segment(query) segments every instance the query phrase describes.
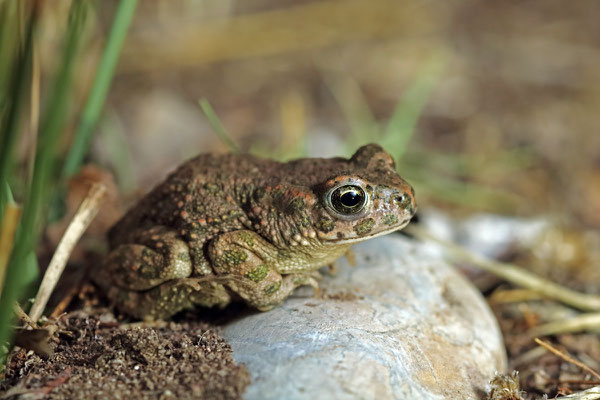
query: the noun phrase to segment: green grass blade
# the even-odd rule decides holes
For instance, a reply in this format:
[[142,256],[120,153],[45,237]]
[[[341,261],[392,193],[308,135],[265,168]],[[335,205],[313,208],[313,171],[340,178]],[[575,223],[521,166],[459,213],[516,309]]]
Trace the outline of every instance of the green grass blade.
[[0,52],[0,113],[9,98],[7,95],[7,90],[10,83],[11,69],[13,66],[17,41],[15,39],[15,32],[17,32],[18,10],[18,1],[11,1],[0,4],[0,49],[2,49]]
[[[34,26],[34,22],[32,19],[27,26],[22,51],[16,54],[16,59],[13,66],[4,68],[2,71],[12,76],[11,77],[6,94],[2,93],[7,102],[6,107],[6,114],[0,126],[0,182],[8,183],[12,177],[14,148],[19,132],[19,128],[22,115],[22,111],[29,93],[30,80],[32,61]],[[8,186],[3,183],[0,187],[0,198],[7,198],[8,194],[5,191]],[[12,60],[7,59],[2,61],[10,64]],[[19,39],[13,38],[17,43]],[[16,18],[16,13],[12,16]]]
[[421,68],[417,76],[405,91],[394,112],[388,123],[380,142],[380,144],[398,159],[403,155],[414,133],[416,125],[424,107],[445,63],[441,54],[436,54]]
[[[33,42],[37,24],[37,11],[34,7],[28,17],[25,33],[25,37],[22,50],[18,55],[14,70],[15,72],[10,88],[9,94],[12,98],[5,124],[2,128],[2,147],[0,151],[0,189],[2,191],[0,197],[5,198],[9,196],[7,183],[12,167],[13,146],[18,134],[19,122],[21,118],[22,110],[30,85]],[[18,298],[24,287],[20,273],[20,264],[14,264],[16,250],[19,246],[17,237],[6,273],[5,281],[0,300],[0,346],[9,340],[11,334],[12,308],[14,301]],[[0,363],[3,362],[4,355],[0,353]],[[17,236],[23,236],[23,228]]]
[[431,197],[449,203],[482,211],[493,212],[506,212],[510,210],[514,210],[523,200],[520,196],[498,189],[462,181],[450,178],[431,171],[420,163],[411,165],[401,162],[398,167],[402,172],[403,176],[407,178],[414,186],[418,196],[425,195],[425,197]]
[[364,144],[375,141],[380,135],[380,128],[378,123],[370,108],[358,83],[353,79],[347,76],[335,77],[324,75],[324,80],[330,91],[335,98],[341,110],[350,129],[349,134],[345,141],[345,154],[349,156],[355,152],[358,147]]
[[95,79],[72,143],[63,168],[63,177],[68,177],[77,172],[87,152],[92,135],[96,126],[106,98],[118,59],[121,48],[136,8],[138,0],[120,0],[102,57],[98,66]]
[[3,217],[5,208],[7,204],[15,203],[12,194],[12,192],[8,183],[8,182],[4,181],[5,182],[0,182],[0,186],[3,186],[0,190],[0,226],[2,226]]
[[229,148],[231,152],[236,153],[240,153],[241,151],[239,147],[233,140],[222,124],[220,120],[214,110],[210,104],[205,98],[199,100],[199,104],[201,108],[208,120],[211,126],[215,132],[219,137],[224,144]]
[[63,133],[69,104],[74,68],[81,39],[81,31],[86,19],[88,6],[86,2],[74,1],[72,5],[69,25],[67,29],[65,46],[61,65],[53,84],[47,107],[44,113],[38,134],[39,142],[31,184],[23,214],[21,226],[22,239],[17,240],[17,247],[23,246],[22,256],[32,250],[37,238],[41,223],[40,217],[42,209],[47,203],[49,199],[49,189],[54,177],[55,163],[57,158],[56,149],[59,141]]
[[[53,82],[38,133],[38,143],[32,179],[7,271],[6,281],[0,305],[0,340],[5,341],[10,334],[10,327],[12,319],[12,304],[20,298],[25,288],[37,277],[37,262],[34,251],[43,221],[42,212],[50,199],[51,185],[56,178],[54,173],[57,159],[56,149],[63,133],[68,110],[75,65],[82,36],[82,29],[85,23],[88,10],[88,2],[76,1],[72,3],[60,67]],[[30,18],[31,27],[37,22],[35,15]],[[27,75],[23,80],[29,80],[31,75]],[[32,27],[31,34],[35,35]]]
[[[40,143],[36,165],[39,171],[47,171],[46,176],[38,176],[34,170],[30,200],[39,204],[32,204],[31,210],[37,210],[37,215],[31,215],[35,221],[39,220],[41,201],[50,203],[50,221],[54,222],[58,219],[56,215],[62,216],[64,207],[60,207],[63,203],[62,199],[64,195],[61,190],[57,190],[54,197],[47,202],[46,197],[49,183],[56,181],[55,170],[57,161],[55,152],[50,150],[55,148],[59,137],[63,134],[68,114],[68,110],[71,103],[71,92],[76,64],[83,35],[90,9],[90,3],[86,1],[74,1],[71,5],[69,17],[69,25],[66,32],[64,48],[59,71],[53,83],[47,105],[43,115],[38,135]],[[24,221],[29,222],[26,218],[27,212],[24,217]]]

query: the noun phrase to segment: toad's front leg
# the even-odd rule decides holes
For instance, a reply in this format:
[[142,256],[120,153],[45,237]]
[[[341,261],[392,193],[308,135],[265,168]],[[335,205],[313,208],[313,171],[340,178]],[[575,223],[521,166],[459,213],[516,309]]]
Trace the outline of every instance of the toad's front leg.
[[277,264],[281,261],[277,248],[252,231],[241,230],[226,233],[213,240],[208,247],[208,256],[219,281],[241,297],[250,305],[262,311],[268,310],[280,303],[292,293],[295,288],[304,285],[310,285],[317,289],[319,284],[310,272],[306,273],[291,274],[283,276],[277,271]]

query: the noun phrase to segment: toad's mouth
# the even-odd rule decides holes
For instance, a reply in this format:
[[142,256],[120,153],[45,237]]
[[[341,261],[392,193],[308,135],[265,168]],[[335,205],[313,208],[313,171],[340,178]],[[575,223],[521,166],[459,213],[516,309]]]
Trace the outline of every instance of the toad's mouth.
[[393,226],[388,229],[383,230],[372,234],[363,235],[355,237],[341,238],[330,241],[331,243],[342,244],[347,244],[356,243],[360,242],[391,233],[395,231],[400,230],[407,226],[411,222],[412,217],[407,219],[400,224]]

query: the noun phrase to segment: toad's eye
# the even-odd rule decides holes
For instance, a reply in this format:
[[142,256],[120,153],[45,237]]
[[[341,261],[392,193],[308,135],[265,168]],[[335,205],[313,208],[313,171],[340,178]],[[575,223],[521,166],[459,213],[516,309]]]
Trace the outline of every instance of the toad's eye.
[[331,207],[337,212],[343,215],[351,215],[356,214],[363,210],[368,201],[368,197],[364,190],[361,187],[353,185],[345,185],[337,188],[331,192],[329,199]]

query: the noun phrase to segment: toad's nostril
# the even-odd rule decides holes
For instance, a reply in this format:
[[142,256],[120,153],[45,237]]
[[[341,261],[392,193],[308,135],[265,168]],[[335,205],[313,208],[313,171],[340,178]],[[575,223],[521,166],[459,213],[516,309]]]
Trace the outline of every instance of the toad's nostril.
[[400,194],[402,195],[397,195],[394,200],[399,204],[404,205],[402,204],[407,204],[410,202],[410,198],[405,194]]

